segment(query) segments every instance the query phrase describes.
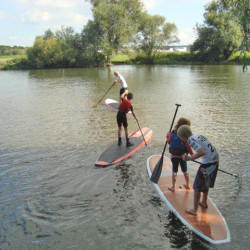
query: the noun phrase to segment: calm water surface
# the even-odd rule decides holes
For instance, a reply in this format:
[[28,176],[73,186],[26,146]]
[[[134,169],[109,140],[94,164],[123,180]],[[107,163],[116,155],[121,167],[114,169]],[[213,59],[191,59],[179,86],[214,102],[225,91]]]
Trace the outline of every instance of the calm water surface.
[[[79,69],[0,72],[0,249],[183,249],[249,249],[250,213],[249,157],[250,73],[243,74],[240,66],[116,66],[111,69]],[[219,172],[215,187],[209,194],[223,214],[231,231],[232,239],[231,243],[218,246],[210,245],[195,235],[178,220],[158,197],[148,178],[145,165],[148,157],[153,154],[161,154],[175,109],[175,103],[181,103],[177,118],[184,116],[191,120],[193,131],[208,137],[219,151],[221,169],[240,175],[240,180]],[[98,109],[93,109],[92,105],[97,103],[114,80],[113,71],[118,69],[125,78],[134,96],[134,107],[141,125],[153,128],[153,138],[151,143],[130,159],[120,164],[103,169],[94,167],[95,160],[110,143],[117,139],[116,114],[107,110],[104,105],[99,105]],[[109,98],[118,99],[118,85],[107,94]],[[194,177],[197,170],[195,163],[189,163],[190,175]],[[136,121],[129,115],[129,130],[137,128]]]

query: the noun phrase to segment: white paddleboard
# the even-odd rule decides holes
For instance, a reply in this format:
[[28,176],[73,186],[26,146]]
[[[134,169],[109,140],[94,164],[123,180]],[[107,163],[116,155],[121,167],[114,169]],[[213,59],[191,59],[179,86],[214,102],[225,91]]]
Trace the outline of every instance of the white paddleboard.
[[[116,101],[112,99],[108,98],[106,99],[105,100],[105,104],[111,111],[118,112],[119,108],[119,106],[120,104]],[[128,113],[132,113],[130,110]]]
[[[196,216],[189,214],[185,212],[186,208],[191,208],[193,205],[193,201],[194,191],[192,188],[188,190],[182,185],[185,184],[185,179],[182,173],[178,173],[176,183],[176,187],[175,191],[170,191],[168,188],[172,186],[172,164],[170,159],[164,156],[161,176],[157,184],[153,183],[154,187],[162,199],[166,204],[175,214],[180,220],[180,221],[195,233],[202,238],[213,244],[218,244],[230,242],[230,233],[226,222],[219,210],[208,196],[208,208],[203,208],[199,206],[197,215]],[[150,178],[155,167],[162,155],[153,155],[147,159],[147,169],[149,177]],[[190,186],[193,187],[193,181],[190,177]]]

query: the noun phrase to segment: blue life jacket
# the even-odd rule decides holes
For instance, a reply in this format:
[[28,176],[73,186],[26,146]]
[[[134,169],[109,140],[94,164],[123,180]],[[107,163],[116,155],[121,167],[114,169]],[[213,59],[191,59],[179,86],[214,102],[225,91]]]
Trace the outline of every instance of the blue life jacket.
[[182,155],[188,152],[186,147],[184,143],[182,141],[179,136],[178,137],[174,130],[171,133],[171,138],[170,143],[169,152],[174,155]]

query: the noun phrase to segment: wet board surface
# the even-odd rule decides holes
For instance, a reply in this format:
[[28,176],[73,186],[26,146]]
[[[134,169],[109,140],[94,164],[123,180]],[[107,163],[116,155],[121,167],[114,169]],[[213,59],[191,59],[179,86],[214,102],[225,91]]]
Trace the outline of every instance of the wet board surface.
[[[106,99],[105,100],[105,104],[108,108],[110,110],[116,112],[118,112],[119,108],[119,103],[116,101],[112,99],[108,99],[110,98]],[[132,113],[130,110],[128,113]]]
[[[213,244],[218,244],[230,242],[230,233],[228,227],[224,218],[216,206],[208,196],[208,208],[203,208],[199,205],[197,216],[192,215],[185,212],[185,208],[191,208],[193,205],[193,201],[194,191],[192,188],[188,190],[182,185],[186,183],[182,173],[178,172],[176,183],[176,188],[174,192],[167,189],[172,186],[172,164],[169,158],[164,157],[163,164],[162,173],[158,183],[157,184],[153,183],[154,188],[156,189],[162,199],[166,204],[175,214],[181,221],[184,224],[190,229],[202,238]],[[150,178],[154,168],[160,159],[162,155],[154,155],[149,157],[147,161],[147,169],[149,177]],[[190,186],[193,187],[193,181],[190,177]]]
[[[96,166],[104,167],[115,164],[130,157],[134,154],[141,148],[145,146],[145,143],[141,135],[141,133],[139,129],[137,129],[133,131],[129,132],[130,142],[134,144],[133,146],[127,147],[126,146],[126,140],[124,136],[122,139],[122,145],[118,146],[118,140],[117,140],[103,152],[96,162],[95,165]],[[152,130],[149,128],[145,127],[141,129],[143,134],[146,141],[147,142],[151,139],[152,135]]]

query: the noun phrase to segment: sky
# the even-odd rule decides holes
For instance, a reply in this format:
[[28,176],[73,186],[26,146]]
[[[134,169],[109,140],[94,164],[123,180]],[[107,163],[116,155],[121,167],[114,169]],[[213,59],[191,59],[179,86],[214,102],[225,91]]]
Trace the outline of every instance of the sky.
[[[0,45],[9,45],[32,46],[36,36],[44,34],[44,31],[50,28],[53,32],[59,29],[63,26],[65,27],[69,26],[73,27],[75,31],[80,32],[88,20],[92,18],[91,6],[88,1],[84,0],[0,0]],[[195,39],[195,35],[194,28],[197,23],[203,23],[204,6],[212,0],[141,0],[150,14],[156,14],[164,16],[168,22],[175,23],[178,29],[180,44],[185,45],[192,44]]]

